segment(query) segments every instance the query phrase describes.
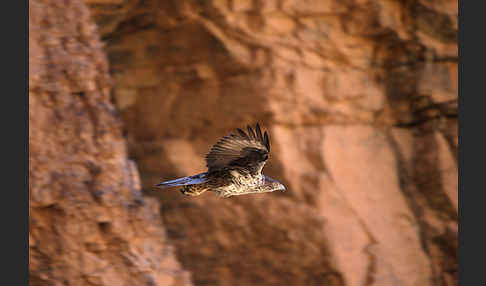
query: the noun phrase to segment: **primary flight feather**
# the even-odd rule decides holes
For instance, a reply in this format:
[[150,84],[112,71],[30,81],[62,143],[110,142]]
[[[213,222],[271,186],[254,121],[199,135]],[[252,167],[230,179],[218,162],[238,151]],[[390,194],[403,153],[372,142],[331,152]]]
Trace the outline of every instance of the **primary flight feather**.
[[207,172],[163,182],[155,185],[162,188],[181,186],[181,193],[188,196],[197,196],[207,191],[212,191],[224,197],[254,193],[272,192],[278,190],[285,191],[284,185],[277,181],[263,175],[262,170],[269,157],[270,149],[270,144],[268,135],[266,131],[262,134],[259,124],[256,124],[255,131],[248,125],[246,134],[242,129],[237,129],[237,134],[231,134],[220,139],[210,150],[206,157]]

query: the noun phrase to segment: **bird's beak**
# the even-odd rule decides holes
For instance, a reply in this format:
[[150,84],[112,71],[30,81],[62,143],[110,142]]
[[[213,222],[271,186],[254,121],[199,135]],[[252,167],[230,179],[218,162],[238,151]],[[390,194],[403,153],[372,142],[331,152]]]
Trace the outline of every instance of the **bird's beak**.
[[274,186],[276,182],[278,186],[277,190],[282,190],[280,191],[285,192],[286,189],[284,185],[279,182],[278,181],[268,177],[264,176],[265,180],[270,183],[273,183]]

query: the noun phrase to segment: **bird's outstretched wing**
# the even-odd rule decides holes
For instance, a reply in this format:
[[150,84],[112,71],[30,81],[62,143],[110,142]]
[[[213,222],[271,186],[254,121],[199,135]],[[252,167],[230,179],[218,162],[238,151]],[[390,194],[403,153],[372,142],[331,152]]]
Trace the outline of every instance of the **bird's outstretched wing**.
[[258,123],[255,129],[255,131],[248,125],[248,134],[241,129],[237,129],[238,135],[231,134],[222,138],[214,145],[206,156],[206,161],[209,173],[226,168],[238,168],[245,169],[254,175],[260,173],[269,156],[270,148],[268,135],[266,130],[263,135]]

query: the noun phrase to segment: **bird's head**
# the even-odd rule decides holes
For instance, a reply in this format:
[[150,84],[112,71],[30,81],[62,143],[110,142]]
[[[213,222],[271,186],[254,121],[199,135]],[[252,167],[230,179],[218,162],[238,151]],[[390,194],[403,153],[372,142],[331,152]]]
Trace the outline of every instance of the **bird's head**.
[[268,190],[269,191],[277,191],[279,190],[283,192],[286,190],[285,186],[281,183],[271,178],[264,176],[264,185]]

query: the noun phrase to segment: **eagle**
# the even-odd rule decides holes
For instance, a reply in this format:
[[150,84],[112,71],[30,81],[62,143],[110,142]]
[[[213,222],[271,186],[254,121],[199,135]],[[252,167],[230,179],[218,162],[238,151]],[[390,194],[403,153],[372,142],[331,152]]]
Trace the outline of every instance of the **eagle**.
[[286,190],[285,186],[279,182],[262,174],[262,169],[269,158],[270,148],[270,144],[268,135],[266,131],[262,134],[259,124],[257,123],[254,130],[248,124],[246,133],[240,128],[236,129],[237,134],[231,134],[223,137],[217,143],[213,145],[206,157],[207,172],[163,182],[155,185],[160,188],[165,188],[181,186],[180,192],[184,195],[189,196],[197,196],[207,191],[211,191],[216,193],[221,197],[226,198],[237,195],[241,195],[253,193],[261,193]]

